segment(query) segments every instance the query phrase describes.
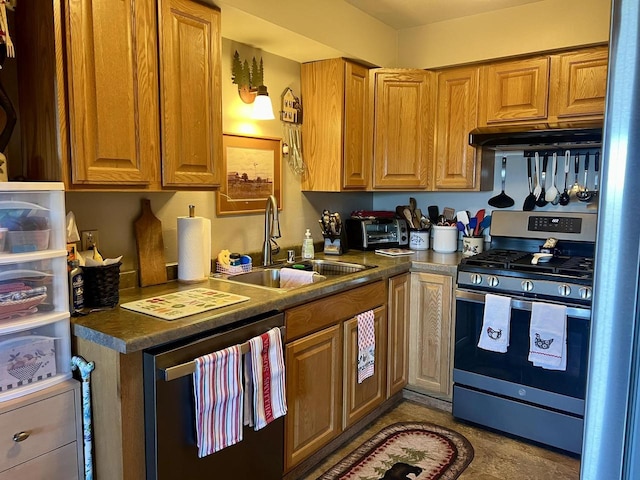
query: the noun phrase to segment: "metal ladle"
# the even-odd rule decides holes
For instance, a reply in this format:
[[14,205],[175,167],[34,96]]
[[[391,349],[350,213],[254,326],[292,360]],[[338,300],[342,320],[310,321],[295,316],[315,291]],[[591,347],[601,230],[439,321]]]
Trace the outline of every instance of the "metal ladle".
[[584,169],[585,167],[584,180],[584,188],[578,191],[576,195],[579,200],[583,202],[587,202],[591,199],[592,195],[588,189],[588,179],[589,159],[590,155],[588,151],[585,156]]

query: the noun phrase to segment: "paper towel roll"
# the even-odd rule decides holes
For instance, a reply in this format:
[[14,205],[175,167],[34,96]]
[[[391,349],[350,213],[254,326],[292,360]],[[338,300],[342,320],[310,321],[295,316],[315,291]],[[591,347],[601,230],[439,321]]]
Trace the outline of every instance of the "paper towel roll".
[[211,225],[210,220],[202,217],[178,217],[177,221],[178,237],[178,280],[187,282],[192,281],[201,281],[205,279],[209,276],[211,269]]

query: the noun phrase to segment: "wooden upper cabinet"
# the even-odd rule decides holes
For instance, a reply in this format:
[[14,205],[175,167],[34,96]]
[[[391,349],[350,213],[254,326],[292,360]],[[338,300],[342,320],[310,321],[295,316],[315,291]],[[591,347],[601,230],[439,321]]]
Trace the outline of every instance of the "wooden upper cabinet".
[[220,11],[190,0],[159,0],[159,26],[162,132],[162,182],[164,186],[194,186],[209,187],[219,185],[221,180],[222,154],[221,57]]
[[480,120],[480,125],[490,125],[498,123],[521,122],[533,122],[547,119],[547,102],[549,87],[549,73],[550,61],[548,56],[494,63],[483,66],[482,91],[485,96],[481,103]]
[[552,79],[550,88],[549,115],[560,120],[570,117],[594,117],[602,118],[604,114],[607,84],[608,47],[593,47],[595,48],[567,52],[551,56]]
[[320,191],[365,190],[370,184],[370,135],[368,107],[368,68],[340,58],[302,64],[301,70],[301,88],[304,105],[304,121],[302,129],[306,170],[302,178],[302,191]]
[[373,152],[374,170],[373,186],[378,189],[393,188],[403,189],[410,188],[423,189],[427,187],[427,171],[430,122],[432,115],[432,92],[433,72],[420,70],[384,69],[373,70],[374,138]]
[[150,1],[125,0],[117,2],[109,0],[68,0],[67,5],[67,60],[70,144],[72,163],[72,181],[79,184],[144,185],[157,181],[159,174],[158,78],[155,3]]
[[475,189],[479,182],[479,175],[480,171],[476,157],[476,149],[468,145],[468,133],[477,126],[478,106],[478,96],[480,69],[474,66],[443,70],[437,73],[437,94],[433,164],[434,174],[434,181],[433,190],[450,189]]

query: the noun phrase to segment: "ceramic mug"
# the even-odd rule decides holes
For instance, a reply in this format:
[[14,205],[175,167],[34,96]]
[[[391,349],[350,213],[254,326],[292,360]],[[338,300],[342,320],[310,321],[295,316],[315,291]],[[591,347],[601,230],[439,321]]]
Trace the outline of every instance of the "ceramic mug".
[[475,237],[463,236],[463,256],[467,257],[475,255],[483,252],[484,242],[484,236]]

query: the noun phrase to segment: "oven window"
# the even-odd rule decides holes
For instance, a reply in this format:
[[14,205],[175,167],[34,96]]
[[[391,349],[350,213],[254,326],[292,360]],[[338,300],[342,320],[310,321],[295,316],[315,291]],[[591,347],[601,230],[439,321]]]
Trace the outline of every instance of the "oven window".
[[529,335],[530,311],[512,309],[511,314],[510,341],[507,353],[492,352],[477,347],[483,320],[484,304],[458,299],[456,305],[455,351],[454,368],[465,371],[581,399],[585,398],[587,371],[587,360],[589,337],[589,320],[567,317],[567,371],[548,370],[535,366],[527,360],[529,349]]

